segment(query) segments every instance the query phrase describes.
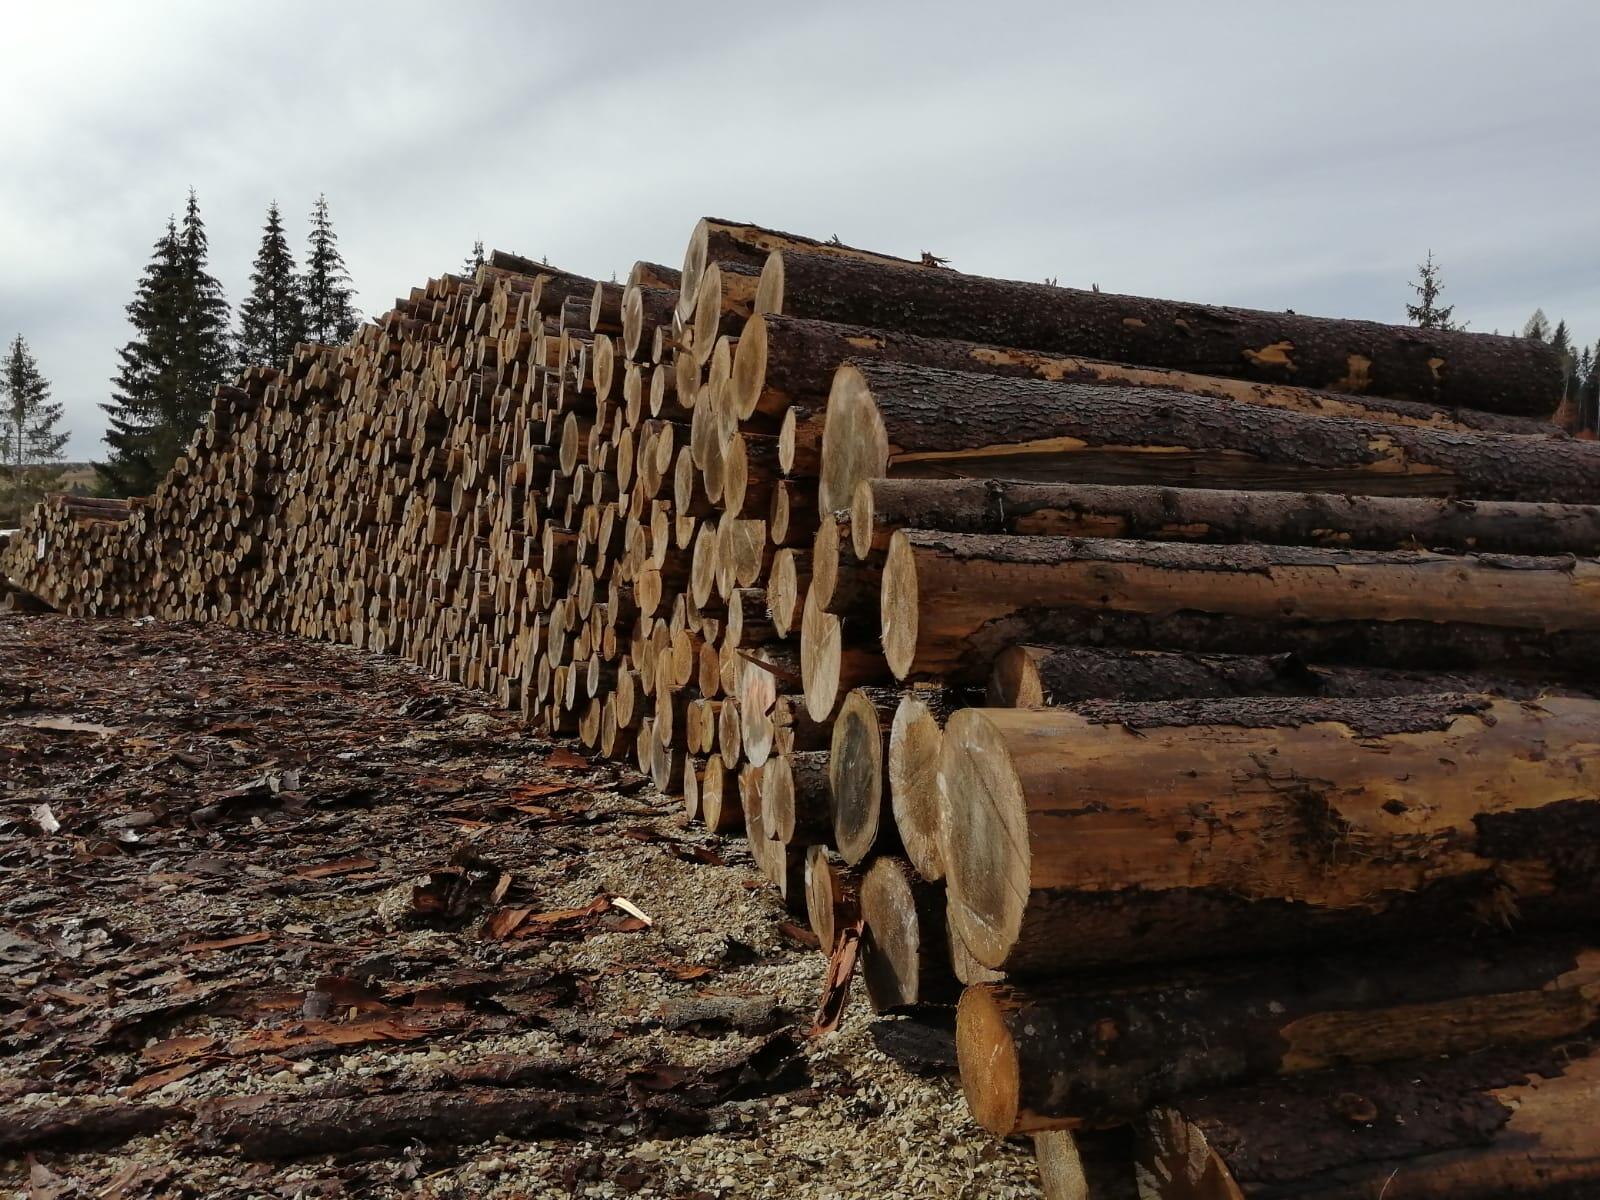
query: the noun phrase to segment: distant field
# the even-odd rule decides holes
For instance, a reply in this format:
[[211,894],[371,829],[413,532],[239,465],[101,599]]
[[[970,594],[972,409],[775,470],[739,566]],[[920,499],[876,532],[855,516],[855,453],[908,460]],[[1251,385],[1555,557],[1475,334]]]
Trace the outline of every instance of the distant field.
[[89,492],[96,486],[97,474],[92,464],[75,462],[65,464],[61,478],[61,490],[70,491],[79,488]]

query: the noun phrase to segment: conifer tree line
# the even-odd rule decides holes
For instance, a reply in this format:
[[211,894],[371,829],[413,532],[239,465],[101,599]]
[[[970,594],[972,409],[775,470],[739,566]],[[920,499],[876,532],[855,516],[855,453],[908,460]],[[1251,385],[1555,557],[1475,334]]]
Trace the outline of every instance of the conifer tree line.
[[121,349],[111,402],[100,405],[108,415],[108,460],[96,465],[106,494],[146,495],[165,474],[206,415],[215,386],[250,364],[280,362],[301,342],[337,343],[349,339],[360,323],[354,291],[338,246],[325,196],[318,197],[311,211],[304,269],[297,269],[276,200],[270,204],[235,331],[222,285],[210,271],[208,238],[195,193],[191,188],[182,221],[170,217],[126,309],[134,334]]
[[[1577,342],[1564,320],[1558,320],[1553,327],[1541,306],[1536,309],[1520,331],[1513,331],[1512,336],[1535,338],[1550,345],[1559,352],[1565,365],[1567,394],[1577,408],[1580,429],[1590,431],[1600,428],[1600,340],[1591,345]],[[1410,286],[1416,297],[1416,303],[1406,303],[1407,318],[1415,326],[1445,330],[1465,330],[1468,323],[1454,321],[1454,305],[1441,304],[1443,285],[1440,268],[1430,249]]]
[[18,523],[22,514],[48,492],[61,486],[59,465],[70,434],[58,429],[64,406],[50,399],[51,389],[23,335],[18,333],[0,356],[0,416],[3,420],[3,443],[0,447],[0,527],[9,528]]

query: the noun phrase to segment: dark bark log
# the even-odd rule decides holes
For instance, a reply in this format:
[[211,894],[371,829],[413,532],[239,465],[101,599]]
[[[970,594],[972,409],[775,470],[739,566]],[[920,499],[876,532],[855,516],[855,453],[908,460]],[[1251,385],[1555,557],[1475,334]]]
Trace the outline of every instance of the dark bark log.
[[115,1146],[134,1138],[153,1134],[170,1125],[189,1121],[193,1114],[183,1107],[115,1101],[92,1104],[71,1100],[59,1105],[10,1105],[0,1108],[0,1154],[11,1158],[35,1150],[73,1151]]
[[1039,482],[1117,483],[1434,496],[1594,504],[1600,501],[1600,446],[1575,440],[1445,432],[1347,419],[1330,419],[1147,388],[1006,378],[870,360],[853,360],[840,367],[830,394],[824,430],[819,502],[824,510],[848,507],[861,480],[884,477],[998,477]]
[[[898,678],[986,674],[1001,646],[1021,641],[1080,642],[1079,636],[1049,636],[1071,625],[1065,615],[1128,616],[1172,627],[1137,646],[1145,648],[1252,653],[1291,650],[1318,662],[1331,647],[1367,637],[1399,666],[1508,667],[1490,655],[1516,649],[1541,660],[1558,649],[1592,665],[1600,639],[1600,564],[1593,560],[1260,546],[1216,546],[1092,539],[968,535],[902,531],[894,535],[884,571],[880,618],[887,662]],[[1190,644],[1183,629],[1212,617],[1236,620],[1255,644],[1202,644],[1203,631]],[[1371,662],[1372,647],[1355,646],[1351,662]],[[1294,640],[1307,629],[1322,635]]]
[[236,1146],[244,1158],[280,1159],[416,1141],[442,1146],[488,1140],[500,1134],[530,1135],[560,1133],[598,1135],[630,1115],[630,1105],[619,1095],[584,1095],[540,1089],[496,1088],[428,1093],[394,1093],[333,1099],[307,1100],[271,1094],[208,1104],[198,1116],[197,1131],[211,1146]]
[[1503,1200],[1510,1197],[1550,1200],[1586,1200],[1600,1193],[1600,1148],[1595,1115],[1600,1108],[1600,1057],[1588,1041],[1506,1050],[1384,1067],[1349,1068],[1189,1099],[1151,1115],[1141,1132],[1137,1163],[1142,1195],[1152,1200]]
[[957,1044],[967,1098],[978,1123],[998,1135],[1129,1121],[1155,1105],[1268,1077],[1343,1066],[1475,1052],[1496,1046],[1536,1043],[1581,1034],[1600,1020],[1600,951],[1577,939],[1549,938],[1521,942],[1365,949],[1358,953],[1226,963],[1209,967],[1103,980],[1077,979],[970,988],[961,1000]]
[[1438,549],[1536,555],[1600,555],[1600,506],[1475,500],[1064,483],[1036,484],[990,479],[875,479],[858,484],[852,503],[850,531],[858,558],[884,548],[897,527],[961,533],[1105,537],[1219,543],[1247,542],[1363,549]]
[[756,311],[890,329],[932,337],[964,339],[1132,363],[1547,419],[1557,409],[1563,394],[1563,372],[1556,353],[1536,340],[1404,327],[1127,296],[840,259],[784,249],[768,257]]
[[1157,388],[1322,416],[1340,416],[1448,431],[1475,431],[1554,436],[1562,431],[1550,421],[1370,395],[1356,396],[1312,388],[1149,367],[977,343],[924,337],[892,330],[767,314],[757,314],[744,325],[734,363],[733,386],[736,405],[743,419],[758,413],[776,416],[798,401],[818,405],[828,397],[834,371],[844,359],[878,359],[949,370],[1049,380]]
[[1294,654],[1262,655],[1216,655],[1109,649],[1100,647],[1016,645],[1000,654],[989,682],[987,703],[996,707],[1042,707],[1095,699],[1154,701],[1233,696],[1319,696],[1335,698],[1373,698],[1434,693],[1497,693],[1532,700],[1546,687],[1491,675],[1309,665]]
[[1551,696],[1533,704],[1479,697],[1427,696],[1376,700],[1228,699],[1145,704],[1089,702],[1074,710],[967,709],[947,724],[941,767],[946,803],[944,851],[953,920],[978,961],[1011,974],[1057,972],[1094,964],[1170,961],[1304,946],[1308,938],[1373,941],[1509,926],[1559,925],[1592,918],[1600,905],[1600,799],[1592,772],[1600,747],[1600,701]]

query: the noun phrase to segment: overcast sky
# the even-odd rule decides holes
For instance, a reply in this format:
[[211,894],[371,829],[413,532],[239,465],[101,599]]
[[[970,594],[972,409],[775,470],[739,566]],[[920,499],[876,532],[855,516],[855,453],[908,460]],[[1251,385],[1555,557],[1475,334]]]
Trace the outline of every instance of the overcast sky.
[[128,336],[124,307],[166,219],[196,187],[212,239],[213,268],[238,304],[270,199],[281,203],[298,258],[314,196],[325,191],[364,314],[375,315],[413,285],[458,265],[474,239],[607,279],[640,258],[677,264],[696,218],[718,215],[903,254],[931,250],[967,271],[1169,297],[1400,321],[1414,265],[1430,247],[1443,265],[1447,298],[1476,330],[1518,328],[1537,305],[1589,343],[1600,337],[1600,159],[1596,145],[1600,3],[1290,3],[871,3],[718,6],[389,1],[385,4],[6,1],[0,33],[0,336],[24,333],[69,413],[72,458],[97,458],[116,349]]

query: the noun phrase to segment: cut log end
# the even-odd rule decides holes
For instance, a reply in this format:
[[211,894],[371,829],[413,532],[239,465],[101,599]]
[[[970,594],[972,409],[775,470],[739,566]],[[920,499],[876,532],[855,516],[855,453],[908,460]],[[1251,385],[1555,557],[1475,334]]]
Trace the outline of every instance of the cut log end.
[[1004,1009],[993,992],[984,987],[968,987],[962,995],[957,1010],[957,1060],[964,1093],[974,1120],[984,1129],[999,1136],[1011,1136],[1018,1130],[1020,1110],[1020,1063]]
[[854,865],[863,862],[880,840],[884,792],[884,738],[877,707],[866,693],[856,690],[847,695],[834,725],[829,768],[833,800],[834,842],[846,862]]
[[830,392],[822,441],[822,467],[819,485],[819,507],[826,512],[851,507],[858,484],[864,480],[880,477],[887,473],[889,458],[888,435],[873,398],[870,385],[861,370],[851,363],[844,363],[836,372]]
[[887,770],[891,807],[906,855],[921,877],[931,881],[943,880],[945,872],[941,843],[943,801],[938,775],[943,734],[939,720],[922,699],[909,692],[897,707],[890,734]]
[[963,800],[946,808],[942,844],[944,864],[953,899],[950,915],[961,937],[979,963],[1001,969],[1021,930],[1032,870],[1029,835],[1023,785],[1012,762],[1011,749],[984,710],[970,709],[955,713],[944,730],[939,768],[947,796]]
[[897,532],[891,540],[883,572],[880,605],[881,638],[888,665],[896,678],[906,679],[915,658],[919,635],[919,609],[917,571],[913,550],[903,532]]

